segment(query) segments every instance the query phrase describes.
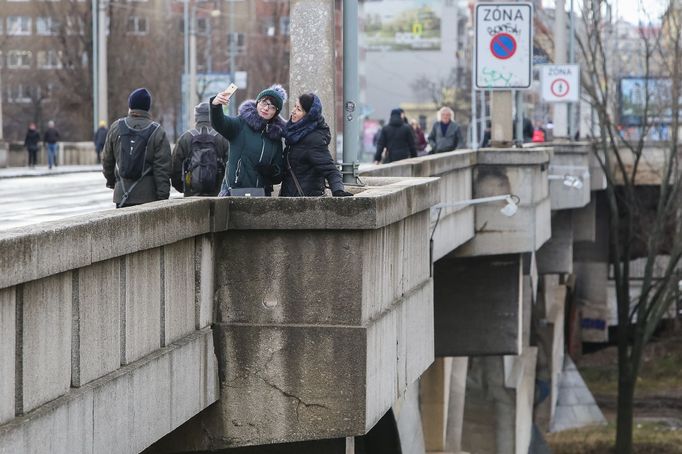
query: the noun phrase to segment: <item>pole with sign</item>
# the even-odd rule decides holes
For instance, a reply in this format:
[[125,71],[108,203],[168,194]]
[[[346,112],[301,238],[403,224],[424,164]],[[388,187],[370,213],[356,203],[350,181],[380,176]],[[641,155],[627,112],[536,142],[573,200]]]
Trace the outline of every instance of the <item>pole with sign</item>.
[[543,65],[541,68],[541,89],[543,102],[554,102],[575,103],[579,102],[579,97],[580,87],[579,82],[580,80],[579,65]]
[[532,65],[533,43],[532,26],[533,8],[531,3],[486,3],[476,3],[475,12],[475,33],[473,85],[476,90],[492,90],[491,103],[492,130],[491,139],[493,146],[509,146],[512,142],[513,103],[511,90],[521,90],[530,89],[532,82]]

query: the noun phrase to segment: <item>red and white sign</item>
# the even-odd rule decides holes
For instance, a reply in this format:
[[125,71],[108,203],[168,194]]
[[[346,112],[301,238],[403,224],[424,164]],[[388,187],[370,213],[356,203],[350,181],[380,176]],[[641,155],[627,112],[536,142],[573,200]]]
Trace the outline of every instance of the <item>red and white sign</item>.
[[580,84],[580,74],[578,65],[542,65],[541,71],[542,99],[546,102],[565,102],[574,103],[579,101]]

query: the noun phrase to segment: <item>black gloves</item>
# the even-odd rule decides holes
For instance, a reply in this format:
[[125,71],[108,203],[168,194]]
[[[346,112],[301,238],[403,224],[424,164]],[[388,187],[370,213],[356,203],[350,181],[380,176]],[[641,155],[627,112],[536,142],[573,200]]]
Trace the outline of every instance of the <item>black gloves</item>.
[[346,197],[353,196],[353,194],[340,189],[338,190],[336,190],[332,193],[334,197]]

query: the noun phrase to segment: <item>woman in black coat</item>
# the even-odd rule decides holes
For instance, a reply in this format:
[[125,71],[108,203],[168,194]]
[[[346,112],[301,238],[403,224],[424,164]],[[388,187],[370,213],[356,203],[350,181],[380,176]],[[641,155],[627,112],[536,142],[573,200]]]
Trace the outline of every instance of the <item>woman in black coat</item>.
[[323,196],[325,192],[325,178],[335,197],[352,196],[344,188],[341,175],[332,158],[328,148],[331,138],[330,130],[322,115],[322,105],[318,97],[311,92],[300,96],[296,102],[283,135],[285,139],[284,162],[285,172],[279,196],[286,197],[309,196]]

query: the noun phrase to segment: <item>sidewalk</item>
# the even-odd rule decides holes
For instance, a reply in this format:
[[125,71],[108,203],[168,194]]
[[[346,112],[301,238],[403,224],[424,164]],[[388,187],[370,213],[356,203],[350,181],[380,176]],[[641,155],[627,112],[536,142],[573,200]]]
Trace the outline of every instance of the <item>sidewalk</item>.
[[35,168],[21,167],[0,168],[0,179],[26,177],[33,177],[48,176],[66,174],[88,172],[102,172],[102,167],[100,163],[99,165],[67,165],[54,167],[50,169],[46,166],[36,166]]

